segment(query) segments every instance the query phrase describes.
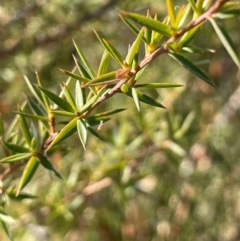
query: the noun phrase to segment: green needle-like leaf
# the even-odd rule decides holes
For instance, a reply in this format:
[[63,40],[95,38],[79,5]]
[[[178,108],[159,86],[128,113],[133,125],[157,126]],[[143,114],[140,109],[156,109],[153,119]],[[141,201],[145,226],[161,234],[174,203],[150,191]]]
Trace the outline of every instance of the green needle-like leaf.
[[101,84],[103,82],[110,80],[117,80],[116,77],[116,75],[117,71],[114,71],[107,73],[97,77],[93,79],[83,86],[85,87],[90,85],[94,83],[95,85],[96,83]]
[[168,14],[170,18],[171,26],[174,27],[175,27],[176,15],[175,8],[174,10],[174,5],[172,0],[166,0],[166,2]]
[[29,89],[33,95],[44,108],[45,108],[44,102],[42,97],[41,93],[34,84],[30,83],[32,82],[26,77],[28,76],[24,76],[25,81]]
[[34,99],[30,97],[26,96],[26,97],[31,108],[35,114],[39,115],[40,116],[47,116],[47,112],[39,105],[38,105]]
[[159,88],[170,88],[181,87],[184,85],[179,84],[163,83],[147,83],[143,84],[138,84],[133,87],[138,88],[154,88],[152,89]]
[[109,111],[99,113],[93,116],[90,117],[104,117],[112,115],[123,111],[127,109],[121,108],[120,109],[116,109]]
[[20,112],[16,111],[14,111],[14,113],[18,114],[27,118],[29,118],[35,120],[48,121],[48,117],[42,116],[43,115],[38,115],[30,114],[22,112],[18,111]]
[[127,55],[125,61],[128,65],[132,65],[131,64],[134,58],[136,53],[138,53],[141,41],[142,41],[142,39],[144,32],[144,28],[142,28],[138,35],[136,39],[133,43],[130,49],[129,50]]
[[87,131],[86,122],[84,120],[80,119],[78,120],[77,121],[77,128],[79,137],[83,147],[86,152],[86,147],[87,135]]
[[73,73],[66,70],[60,69],[60,71],[69,76],[73,78],[74,79],[79,80],[85,83],[87,83],[91,80],[89,79],[76,74],[73,74]]
[[89,63],[84,55],[80,49],[79,49],[74,40],[73,41],[74,45],[81,60],[84,65],[84,66],[86,70],[92,79],[93,78],[95,77],[95,74]]
[[10,241],[14,241],[13,236],[9,227],[9,224],[5,222],[2,220],[0,220],[1,223],[4,230]]
[[72,109],[77,110],[76,104],[71,92],[70,91],[67,85],[65,83],[63,87],[64,91],[64,95],[66,98],[69,104],[71,105]]
[[[46,108],[46,110],[50,111],[51,110],[50,103],[48,97],[49,96],[47,96],[42,93],[41,92],[44,103],[44,107]],[[36,76],[38,83],[39,86],[42,87],[43,87],[42,82],[37,72],[36,71]]]
[[25,118],[22,114],[21,108],[19,111],[21,113],[20,115],[21,129],[25,139],[28,145],[31,146],[31,141],[32,137],[30,132],[29,127]]
[[18,162],[24,160],[28,158],[33,154],[31,153],[27,152],[29,153],[21,153],[12,155],[4,158],[0,160],[1,163],[9,163]]
[[171,29],[166,25],[156,20],[154,20],[139,14],[127,12],[122,12],[123,19],[124,18],[129,18],[136,22],[153,30],[167,36],[171,36]]
[[23,145],[19,145],[6,142],[2,140],[4,145],[10,150],[13,152],[21,153],[25,153],[30,152],[30,149],[27,148],[22,146]]
[[50,99],[57,105],[61,108],[65,110],[70,112],[74,112],[74,111],[69,103],[64,100],[55,94],[44,88],[40,86],[38,86],[41,91]]
[[236,53],[237,52],[231,39],[223,27],[220,26],[213,18],[209,18],[209,20],[211,23],[220,40],[224,46],[231,57],[233,61],[234,61],[238,68],[240,68],[240,62],[238,57]]
[[36,156],[32,156],[29,160],[25,168],[19,184],[17,191],[17,196],[23,188],[30,182],[38,167],[39,163],[39,161],[37,157]]
[[[165,108],[164,106],[152,98],[141,92],[140,91],[136,91],[138,96],[139,101],[140,101],[146,104],[157,107],[161,108]],[[131,97],[133,98],[132,93],[132,92],[130,89],[126,94]]]
[[52,148],[55,145],[72,135],[76,130],[76,126],[77,120],[80,118],[78,117],[77,117],[73,119],[65,126],[64,127],[60,132],[54,139],[50,145],[48,146],[48,150]]
[[84,101],[83,94],[79,81],[76,82],[75,91],[75,100],[77,108],[77,111],[79,111],[79,113],[84,105]]
[[56,171],[52,164],[46,157],[40,156],[39,159],[40,162],[43,167],[52,172],[59,178],[62,179],[62,178],[59,172]]
[[96,31],[94,31],[98,39],[103,46],[113,58],[114,59],[123,67],[124,67],[123,59],[119,52],[117,51],[115,47],[106,40],[100,37]]
[[98,70],[97,76],[100,76],[106,73],[108,68],[109,60],[109,54],[107,50],[105,48],[105,50],[101,59],[101,60]]
[[178,54],[169,54],[170,58],[171,57],[179,63],[179,64],[192,73],[202,79],[207,83],[213,86],[216,84],[203,72],[187,59],[184,57]]
[[135,104],[138,111],[140,111],[140,105],[137,92],[135,88],[131,88],[132,92],[132,96]]
[[99,139],[105,142],[107,141],[102,137],[102,136],[98,134],[99,133],[92,128],[93,127],[87,126],[88,131],[93,135]]

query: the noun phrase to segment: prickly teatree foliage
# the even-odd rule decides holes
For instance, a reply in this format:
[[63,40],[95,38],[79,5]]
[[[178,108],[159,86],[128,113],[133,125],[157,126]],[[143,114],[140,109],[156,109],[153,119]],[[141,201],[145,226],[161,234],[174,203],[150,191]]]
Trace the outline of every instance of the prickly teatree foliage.
[[[26,101],[19,106],[16,115],[9,126],[5,128],[2,118],[0,124],[1,143],[3,151],[1,161],[2,171],[0,175],[1,181],[1,196],[19,199],[33,198],[32,194],[27,194],[22,191],[36,173],[40,165],[60,178],[60,174],[53,166],[48,156],[58,150],[66,148],[68,153],[67,145],[61,144],[66,138],[70,139],[73,134],[77,132],[84,151],[87,149],[87,139],[93,136],[101,141],[107,141],[100,129],[105,122],[109,121],[112,115],[124,111],[121,106],[102,112],[98,112],[97,106],[103,105],[105,101],[116,95],[122,94],[133,99],[138,111],[141,111],[141,103],[161,108],[165,108],[162,104],[142,91],[142,89],[173,88],[182,87],[179,83],[139,83],[142,74],[151,62],[163,55],[167,55],[187,70],[210,85],[215,86],[214,82],[198,67],[187,58],[185,54],[211,52],[215,50],[204,49],[192,44],[192,40],[199,36],[203,38],[202,26],[207,22],[211,24],[218,37],[236,65],[239,67],[239,60],[231,40],[227,32],[220,24],[220,20],[236,16],[240,11],[238,2],[229,0],[207,1],[199,0],[195,1],[189,0],[185,6],[175,7],[172,0],[166,0],[167,14],[165,18],[159,20],[157,16],[149,12],[145,16],[135,13],[122,11],[119,15],[123,22],[137,36],[128,48],[127,55],[123,56],[117,49],[117,47],[112,44],[100,34],[95,32],[96,36],[103,48],[103,54],[97,69],[92,68],[87,58],[77,44],[73,41],[77,53],[73,57],[75,65],[72,71],[60,70],[69,77],[61,86],[61,91],[58,95],[42,86],[41,78],[36,74],[37,84],[32,83],[26,76],[25,80],[32,96],[26,96]],[[8,236],[12,239],[9,226],[12,220],[1,208],[0,215],[2,225]],[[14,174],[22,170],[20,178]],[[116,65],[120,66],[116,69],[109,69]],[[143,48],[144,54],[141,60]],[[61,123],[61,129],[57,128]],[[115,65],[110,64],[113,60]]]

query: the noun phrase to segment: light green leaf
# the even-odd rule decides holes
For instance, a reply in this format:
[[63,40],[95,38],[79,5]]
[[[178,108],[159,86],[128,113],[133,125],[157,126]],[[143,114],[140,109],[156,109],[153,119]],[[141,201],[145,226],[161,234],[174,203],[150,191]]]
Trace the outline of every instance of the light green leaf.
[[83,113],[89,109],[93,104],[97,102],[98,98],[103,94],[106,88],[106,85],[104,86],[99,90],[98,91],[96,95],[94,95],[88,100],[87,101],[83,107],[82,106],[81,112],[77,113],[79,114]]
[[63,87],[64,91],[64,95],[66,98],[69,104],[71,105],[72,109],[77,110],[76,104],[74,99],[67,85],[65,83]]
[[194,0],[188,0],[189,3],[191,7],[195,14],[196,13],[198,12],[198,10]]
[[174,7],[173,1],[171,0],[166,0],[166,2],[168,14],[170,18],[171,26],[174,27],[175,27],[176,17],[176,13]]
[[59,172],[56,171],[52,164],[46,157],[40,156],[39,159],[40,162],[43,167],[52,172],[59,178],[62,179],[62,178]]
[[76,130],[76,126],[77,120],[80,118],[78,117],[77,117],[73,119],[65,126],[64,127],[60,132],[54,139],[48,147],[47,151],[48,150],[52,148],[52,147],[65,139],[72,135]]
[[222,27],[212,18],[208,18],[212,25],[220,40],[224,46],[231,57],[233,61],[234,61],[238,68],[240,68],[240,63],[236,52],[237,52],[231,39],[223,27]]
[[[41,92],[44,103],[44,107],[46,108],[46,110],[50,111],[51,109],[49,100],[47,96],[42,93]],[[36,71],[36,76],[38,83],[39,86],[42,87],[43,87],[42,82],[37,72]]]
[[95,31],[94,31],[98,39],[103,46],[113,58],[114,59],[123,67],[124,67],[123,59],[119,52],[117,51],[115,47],[106,40],[100,37],[98,33]]
[[100,76],[106,73],[108,68],[109,60],[109,54],[107,50],[105,49],[102,57],[101,60],[98,70],[97,76]]
[[134,58],[136,53],[138,53],[138,52],[143,35],[145,30],[144,29],[146,28],[142,28],[138,35],[137,36],[136,40],[133,43],[130,49],[129,50],[127,55],[125,61],[128,65],[132,65],[131,64]]
[[86,122],[84,120],[80,119],[78,120],[77,121],[77,128],[79,137],[85,151],[86,151],[86,147],[87,135],[87,131]]
[[21,129],[24,136],[25,140],[30,147],[31,145],[31,141],[32,137],[30,132],[29,127],[25,118],[22,114],[22,112],[20,108],[19,111],[21,113],[20,115]]
[[28,158],[33,154],[31,153],[27,152],[29,153],[21,153],[12,155],[4,158],[0,160],[1,163],[11,163],[20,161],[24,160]]
[[19,114],[21,116],[35,120],[48,121],[48,117],[42,116],[43,115],[38,115],[30,114],[19,111],[14,111],[14,113]]
[[[140,30],[141,29],[137,28],[133,23],[132,25],[132,22],[120,15],[121,20],[128,26],[131,31],[132,31],[137,35],[139,34]],[[142,39],[146,44],[150,44],[150,40],[149,42],[145,37],[144,35]]]
[[[140,101],[146,104],[157,107],[161,108],[165,108],[164,106],[155,100],[139,91],[136,91],[138,96],[139,101]],[[131,90],[129,90],[126,94],[131,97],[133,97],[132,94]]]
[[216,84],[203,72],[187,59],[184,57],[178,54],[169,54],[169,56],[173,58],[175,60],[182,66],[190,72],[202,79],[207,83],[213,86]]
[[[14,119],[13,120],[7,129],[5,135],[5,139],[8,140],[9,140],[9,139],[16,130],[18,131],[18,126],[20,119],[20,115],[15,115]],[[26,105],[26,100],[20,107],[21,111],[22,110],[24,109]]]
[[138,88],[172,88],[176,87],[180,87],[184,86],[180,84],[164,83],[147,83],[143,84],[138,84],[133,87]]
[[29,160],[25,168],[19,184],[17,191],[17,196],[23,188],[30,182],[38,167],[39,163],[39,161],[37,157],[36,156],[32,156]]
[[50,99],[57,105],[61,108],[65,110],[70,112],[74,112],[74,111],[69,103],[64,100],[55,94],[44,88],[40,86],[38,86],[41,91]]
[[179,47],[186,46],[187,46],[198,33],[201,28],[201,25],[199,25],[190,30],[185,33],[180,40],[178,44]]
[[69,76],[73,78],[74,79],[79,80],[85,83],[87,83],[91,80],[89,78],[83,77],[79,75],[74,74],[66,70],[60,69],[60,71]]
[[170,37],[171,35],[171,30],[168,26],[164,24],[159,21],[154,20],[139,14],[127,12],[123,11],[121,14],[123,18],[129,18],[136,22],[153,30],[162,34]]
[[74,40],[73,39],[73,43],[81,60],[84,65],[84,66],[86,70],[92,79],[93,77],[94,79],[95,74],[89,63],[84,55],[80,49],[79,49]]
[[134,100],[134,102],[136,106],[138,111],[140,111],[140,106],[137,92],[135,88],[131,88],[132,92],[132,96]]
[[52,114],[62,116],[71,117],[75,117],[76,115],[76,113],[65,111],[59,111],[53,110],[55,111],[51,111]]
[[4,211],[0,210],[0,220],[6,223],[15,223],[16,222],[11,216],[7,215]]
[[97,77],[88,82],[87,84],[83,85],[85,87],[94,83],[95,85],[96,83],[101,84],[103,82],[110,80],[117,80],[116,77],[116,75],[117,71],[113,71],[108,73],[107,73]]
[[31,81],[26,77],[28,76],[24,76],[25,81],[29,89],[33,95],[44,108],[45,108],[45,107],[44,103],[43,98],[40,91],[37,89],[35,85],[31,83]]
[[75,100],[77,108],[77,111],[79,111],[79,113],[84,105],[84,101],[83,94],[79,81],[76,82],[75,91]]

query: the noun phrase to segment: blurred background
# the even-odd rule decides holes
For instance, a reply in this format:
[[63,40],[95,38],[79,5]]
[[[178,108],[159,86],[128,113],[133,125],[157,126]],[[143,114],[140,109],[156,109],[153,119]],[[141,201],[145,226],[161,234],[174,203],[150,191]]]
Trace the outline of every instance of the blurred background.
[[[101,142],[92,135],[88,140],[87,151],[84,152],[77,136],[66,140],[65,144],[72,150],[67,152],[55,152],[50,158],[65,180],[59,180],[40,169],[30,184],[25,188],[26,192],[36,195],[37,199],[18,202],[12,200],[5,210],[18,221],[11,228],[16,240],[67,241],[147,241],[169,240],[224,241],[240,241],[240,111],[240,102],[239,71],[219,41],[210,24],[206,24],[194,42],[198,46],[217,49],[215,54],[194,54],[187,56],[215,81],[217,87],[213,88],[189,73],[166,56],[162,56],[149,65],[140,80],[142,83],[153,82],[168,82],[184,84],[183,88],[153,90],[145,92],[161,102],[167,109],[158,109],[141,104],[141,114],[136,109],[132,100],[121,94],[117,95],[100,107],[105,110],[116,108],[128,108],[103,126],[100,133],[108,139],[107,143]],[[59,68],[70,70],[75,66],[72,55],[76,53],[72,42],[73,38],[92,64],[97,69],[103,50],[92,30],[94,29],[116,46],[123,57],[127,51],[127,46],[133,41],[135,36],[124,24],[118,16],[120,10],[134,11],[145,14],[149,8],[151,13],[157,13],[160,19],[166,15],[165,1],[141,0],[137,1],[123,0],[51,0],[23,1],[12,0],[2,2],[0,8],[0,108],[6,127],[14,115],[12,111],[25,99],[23,93],[30,94],[22,77],[26,74],[32,82],[36,82],[34,74],[37,70],[46,87],[60,92],[60,86],[67,78],[60,72]],[[240,53],[239,17],[222,21]],[[8,240],[5,234],[0,229],[0,241]],[[188,1],[178,1],[179,7]]]

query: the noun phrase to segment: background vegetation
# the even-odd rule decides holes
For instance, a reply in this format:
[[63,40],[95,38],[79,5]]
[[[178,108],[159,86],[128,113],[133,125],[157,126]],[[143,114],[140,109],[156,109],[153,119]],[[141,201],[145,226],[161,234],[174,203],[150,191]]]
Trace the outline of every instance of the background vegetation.
[[[239,108],[240,80],[239,71],[218,39],[210,24],[206,24],[200,37],[194,40],[198,46],[217,49],[216,53],[195,54],[190,58],[216,82],[216,88],[209,86],[165,56],[155,60],[147,69],[141,79],[145,82],[168,82],[184,84],[183,88],[152,90],[147,90],[148,94],[159,100],[167,109],[159,109],[145,105],[141,105],[141,112],[137,111],[132,100],[118,94],[99,108],[105,110],[119,106],[127,109],[102,126],[100,131],[108,140],[107,144],[93,137],[88,139],[87,149],[84,153],[77,135],[65,141],[70,150],[55,152],[51,157],[53,164],[64,179],[60,180],[40,169],[24,191],[36,195],[35,200],[9,201],[8,214],[17,220],[11,227],[15,240],[82,240],[86,241],[99,240],[153,241],[164,240],[234,241],[240,239],[240,173]],[[25,97],[19,93],[28,91],[22,75],[26,75],[34,81],[36,70],[47,88],[60,90],[60,84],[67,79],[58,68],[72,69],[74,65],[72,57],[75,52],[73,38],[88,57],[92,65],[97,67],[101,57],[103,49],[92,30],[95,29],[118,48],[119,52],[126,54],[128,45],[135,37],[118,18],[118,11],[122,9],[146,14],[147,9],[161,17],[166,15],[165,1],[142,0],[138,1],[99,1],[95,0],[87,1],[52,0],[48,2],[41,0],[33,2],[12,0],[1,4],[0,9],[1,28],[0,41],[0,108],[6,127],[14,115],[12,111],[17,109],[17,103],[21,103]],[[239,52],[239,18],[224,19],[223,23]],[[8,240],[6,234],[0,231],[0,240]],[[186,1],[177,1],[179,5]],[[15,176],[21,176],[19,171]],[[0,170],[4,170],[1,163]]]

